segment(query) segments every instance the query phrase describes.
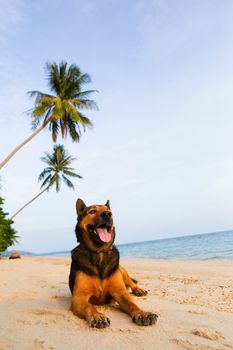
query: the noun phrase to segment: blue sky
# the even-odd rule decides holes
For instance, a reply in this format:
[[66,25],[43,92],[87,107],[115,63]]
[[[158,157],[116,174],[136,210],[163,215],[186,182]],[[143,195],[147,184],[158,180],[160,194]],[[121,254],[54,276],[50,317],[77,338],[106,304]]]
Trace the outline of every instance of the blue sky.
[[[76,221],[75,206],[76,198],[81,197],[89,204],[111,201],[117,233],[117,243],[148,240],[188,234],[233,229],[233,140],[232,136],[233,124],[233,2],[229,0],[174,0],[78,1],[50,0],[46,1],[0,0],[0,158],[4,158],[12,148],[30,134],[30,117],[24,112],[33,106],[33,101],[28,99],[26,92],[34,89],[48,91],[44,68],[46,60],[59,62],[63,59],[70,63],[75,63],[92,76],[92,83],[88,88],[98,89],[99,93],[94,96],[100,111],[88,113],[95,126],[83,135],[80,144],[73,144],[68,138],[64,143],[69,152],[78,159],[74,166],[84,179],[77,181],[75,193],[63,187],[59,194],[51,192],[40,198],[15,218],[15,226],[20,236],[20,243],[16,248],[39,252],[71,249],[75,245],[74,226]],[[53,144],[48,130],[40,134],[15,156],[1,172],[2,194],[6,199],[5,208],[11,214],[40,191],[37,179],[43,168],[40,158],[45,151],[51,151]]]

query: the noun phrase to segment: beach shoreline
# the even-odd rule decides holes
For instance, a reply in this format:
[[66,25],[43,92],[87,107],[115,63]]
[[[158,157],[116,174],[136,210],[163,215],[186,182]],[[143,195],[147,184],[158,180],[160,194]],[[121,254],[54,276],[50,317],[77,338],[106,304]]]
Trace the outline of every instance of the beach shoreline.
[[111,319],[110,327],[100,330],[90,328],[86,322],[74,316],[69,309],[71,298],[68,286],[68,279],[70,264],[70,257],[24,257],[14,260],[0,259],[0,350],[14,349],[18,350],[41,349],[46,350],[83,349],[135,349],[192,349],[196,350],[233,349],[233,337],[232,333],[233,315],[233,260],[174,260],[134,258],[121,258],[121,264],[127,269],[131,276],[138,280],[140,286],[148,291],[148,295],[140,298],[135,297],[136,303],[145,310],[157,312],[159,316],[158,322],[155,326],[139,327],[132,322],[129,316],[124,313],[115,305],[109,305],[97,307]]

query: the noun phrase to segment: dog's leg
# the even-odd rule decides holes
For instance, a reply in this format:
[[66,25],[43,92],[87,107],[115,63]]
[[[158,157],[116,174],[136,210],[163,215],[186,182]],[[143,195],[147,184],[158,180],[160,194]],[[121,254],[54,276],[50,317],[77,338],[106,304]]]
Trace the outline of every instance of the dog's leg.
[[147,293],[147,291],[142,289],[139,287],[137,285],[132,279],[127,272],[122,266],[120,266],[120,270],[122,274],[124,282],[126,286],[126,287],[130,287],[132,291],[132,293],[136,295],[137,296],[145,296]]
[[73,297],[71,307],[71,311],[77,316],[81,318],[85,318],[91,327],[100,328],[104,328],[110,325],[110,321],[109,318],[105,317],[102,313],[98,312],[94,306],[87,301],[90,297],[90,295],[83,295],[78,294],[77,297]]
[[118,270],[111,278],[109,282],[109,292],[113,298],[117,301],[122,309],[131,316],[133,321],[138,325],[145,326],[151,325],[156,323],[158,317],[156,313],[146,312],[142,310],[133,302],[133,298],[132,297],[128,292],[125,285],[122,274],[120,270]]
[[88,276],[82,276],[85,274],[77,274],[72,299],[71,307],[71,311],[78,317],[86,319],[91,327],[100,328],[104,328],[110,325],[110,320],[101,313],[97,311],[95,307],[89,302],[90,297],[95,294],[93,283],[91,283],[91,278]]

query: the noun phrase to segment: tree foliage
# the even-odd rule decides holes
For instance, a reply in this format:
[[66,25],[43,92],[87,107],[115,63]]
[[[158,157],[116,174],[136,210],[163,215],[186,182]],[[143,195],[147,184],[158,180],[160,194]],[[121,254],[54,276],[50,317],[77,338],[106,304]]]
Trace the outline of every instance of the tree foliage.
[[12,227],[13,221],[9,219],[6,218],[8,214],[3,211],[4,198],[0,197],[0,252],[2,252],[12,245],[17,242],[17,237],[16,232]]
[[74,185],[69,179],[69,177],[83,178],[75,172],[74,173],[74,168],[70,167],[71,163],[77,158],[75,158],[68,154],[67,150],[65,149],[63,145],[55,145],[53,149],[53,154],[46,152],[44,157],[41,158],[42,162],[48,165],[39,176],[38,180],[43,182],[41,186],[41,189],[45,187],[51,188],[54,184],[58,193],[60,189],[61,181],[62,181],[70,188],[74,189]]
[[79,141],[81,134],[81,127],[85,130],[86,127],[91,127],[92,125],[91,121],[83,114],[83,110],[97,109],[96,103],[88,97],[97,90],[83,90],[84,85],[91,82],[90,76],[86,73],[82,73],[77,65],[73,64],[68,67],[66,62],[62,61],[59,65],[56,63],[46,63],[46,69],[48,77],[48,85],[52,94],[49,94],[38,91],[29,91],[28,94],[35,99],[35,105],[31,112],[33,119],[33,127],[36,128],[41,124],[49,124],[49,130],[51,131],[53,140],[55,142],[60,131],[63,138],[69,134],[73,142],[74,141]]

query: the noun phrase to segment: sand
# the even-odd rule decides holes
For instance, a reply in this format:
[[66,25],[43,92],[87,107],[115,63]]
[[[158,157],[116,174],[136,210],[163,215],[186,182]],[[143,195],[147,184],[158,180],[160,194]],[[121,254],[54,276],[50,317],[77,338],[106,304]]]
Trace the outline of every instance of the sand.
[[102,330],[90,328],[86,322],[74,316],[69,309],[71,298],[67,283],[70,262],[70,258],[24,257],[19,260],[0,259],[0,350],[16,349],[28,350],[39,349],[43,350],[110,349],[129,350],[144,349],[165,349],[210,350],[233,349],[233,261],[222,260],[200,261],[181,261],[134,259],[122,259],[121,264],[127,268],[131,275],[139,281],[139,285],[148,290],[148,295],[140,298],[135,297],[136,302],[145,310],[157,312],[160,316],[156,325],[145,327],[140,327],[134,324],[128,315],[124,313],[115,305],[97,307],[111,319],[111,326]]

